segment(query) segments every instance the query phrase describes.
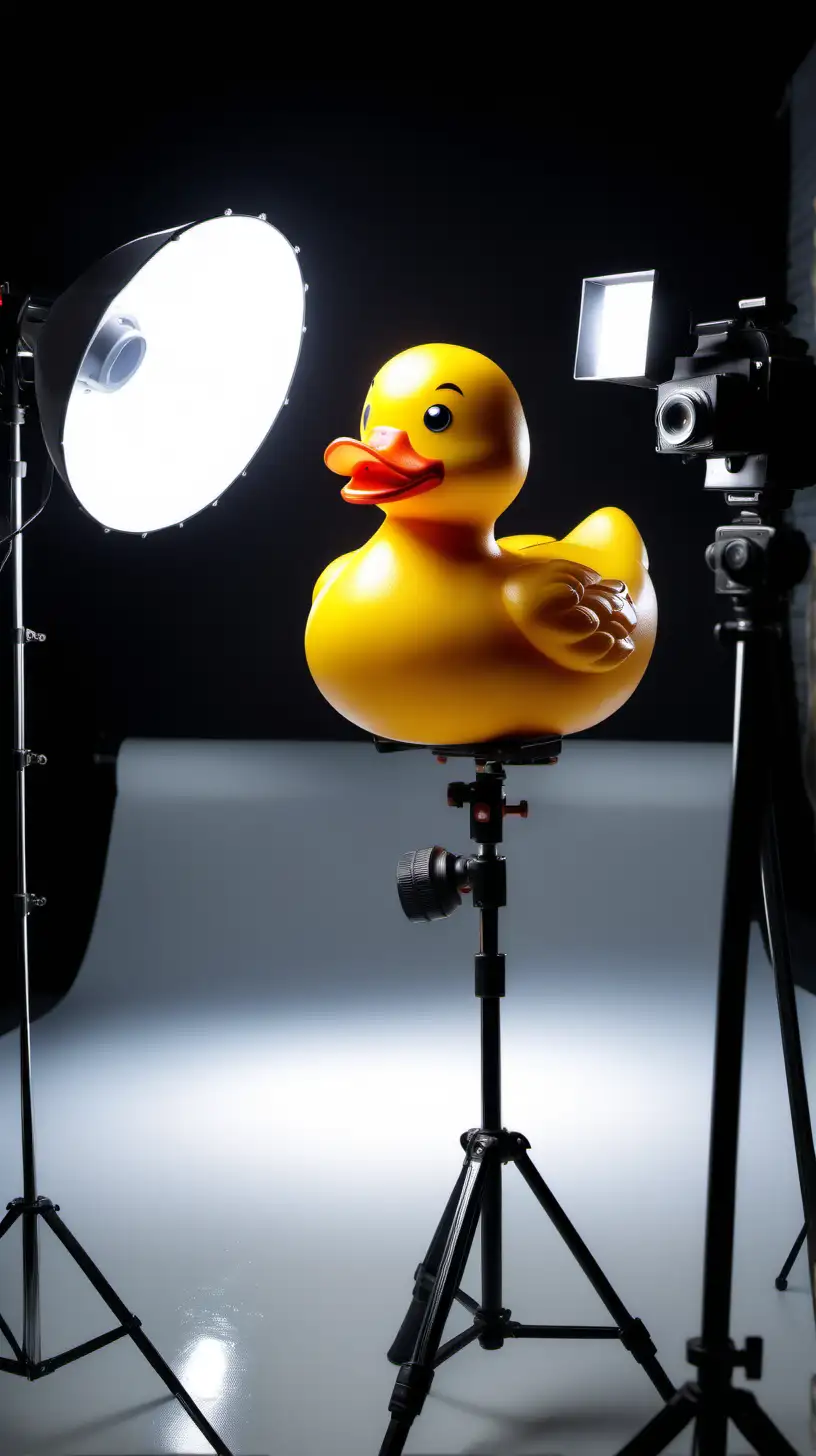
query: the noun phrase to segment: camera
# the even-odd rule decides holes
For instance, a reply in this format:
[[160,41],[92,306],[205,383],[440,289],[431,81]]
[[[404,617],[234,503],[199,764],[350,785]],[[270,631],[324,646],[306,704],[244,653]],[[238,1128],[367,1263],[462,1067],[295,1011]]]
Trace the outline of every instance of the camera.
[[[685,462],[703,458],[706,467],[705,488],[727,492],[733,504],[758,504],[816,483],[816,366],[805,341],[795,337],[787,327],[796,311],[787,303],[774,304],[764,297],[742,300],[733,317],[691,324],[674,291],[653,271],[584,279],[574,378],[631,384],[656,390],[656,449],[659,454],[679,456]],[[692,353],[682,354],[683,333],[697,342]]]

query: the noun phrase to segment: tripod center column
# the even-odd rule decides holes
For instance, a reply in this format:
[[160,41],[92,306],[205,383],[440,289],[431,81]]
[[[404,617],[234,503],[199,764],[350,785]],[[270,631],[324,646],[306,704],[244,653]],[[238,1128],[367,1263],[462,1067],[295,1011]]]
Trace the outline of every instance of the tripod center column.
[[506,864],[497,847],[503,839],[504,797],[504,771],[499,763],[487,763],[479,768],[478,777],[470,787],[470,831],[478,849],[469,866],[474,905],[480,913],[480,945],[475,960],[475,992],[481,1002],[482,1127],[487,1131],[499,1132],[502,1126],[501,1107],[500,999],[505,993],[505,971],[504,956],[498,949],[498,912],[506,903]]
[[[497,848],[503,838],[504,798],[504,771],[499,763],[480,765],[477,779],[471,786],[471,836],[478,850],[469,867],[474,903],[480,913],[480,947],[475,959],[475,990],[481,1004],[482,1129],[497,1134],[502,1130],[501,1087],[500,1006],[505,987],[504,955],[498,950],[498,910],[506,904],[506,865]],[[486,1323],[478,1342],[483,1348],[496,1349],[504,1344],[502,1300],[502,1161],[494,1158],[485,1172],[481,1223],[482,1291],[481,1314]]]
[[[480,944],[476,959],[476,993],[481,1003],[482,1083],[482,1126],[486,1131],[499,1132],[502,1126],[501,1099],[501,1054],[500,999],[504,994],[504,955],[498,951],[498,906],[480,905]],[[480,846],[478,856],[483,877],[504,877],[504,859],[498,856],[494,846]]]

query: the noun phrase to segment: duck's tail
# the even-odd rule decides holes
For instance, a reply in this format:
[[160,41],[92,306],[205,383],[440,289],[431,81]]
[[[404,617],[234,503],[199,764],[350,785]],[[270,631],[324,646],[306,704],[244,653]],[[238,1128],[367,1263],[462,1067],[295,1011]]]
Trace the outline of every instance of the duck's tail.
[[595,511],[564,537],[560,544],[567,548],[572,543],[587,548],[597,555],[594,565],[607,577],[622,577],[632,593],[636,593],[649,568],[649,560],[645,543],[633,520],[621,509],[609,506]]

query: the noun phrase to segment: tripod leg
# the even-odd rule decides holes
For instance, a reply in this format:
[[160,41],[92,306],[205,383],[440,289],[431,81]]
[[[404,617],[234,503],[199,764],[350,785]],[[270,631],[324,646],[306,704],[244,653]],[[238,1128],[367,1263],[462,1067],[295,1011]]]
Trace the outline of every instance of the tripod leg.
[[740,1388],[733,1388],[731,1392],[730,1416],[733,1423],[740,1432],[751,1444],[758,1456],[797,1456],[796,1450],[781,1433],[762,1409],[751,1392]]
[[[128,1333],[145,1358],[219,1456],[231,1456],[228,1448],[186,1391],[172,1370],[136,1322]],[[101,1297],[122,1324],[134,1322],[134,1317],[51,1205],[41,1206],[41,1215]]]
[[0,1331],[12,1350],[19,1366],[27,1369],[29,1364],[11,1329],[1,1314],[0,1316]]
[[433,1380],[435,1362],[442,1336],[474,1239],[479,1218],[486,1166],[490,1159],[498,1157],[499,1146],[496,1138],[480,1133],[471,1140],[457,1203],[439,1261],[439,1265],[410,1358],[400,1367],[389,1404],[391,1419],[380,1450],[380,1456],[401,1456],[412,1424],[421,1411]]
[[811,1294],[816,1315],[816,1161],[789,945],[781,867],[774,815],[772,804],[767,815],[762,852],[762,889],[769,945],[775,980],[786,1075],[800,1187],[804,1209]]
[[457,1209],[467,1173],[467,1161],[461,1171],[427,1251],[424,1259],[415,1272],[415,1282],[411,1303],[400,1328],[387,1354],[389,1362],[398,1366],[409,1360],[413,1352],[422,1322],[430,1293]]
[[687,1427],[698,1413],[699,1393],[697,1386],[689,1384],[678,1390],[652,1420],[638,1432],[636,1436],[617,1452],[615,1456],[657,1456]]
[[23,1211],[23,1205],[22,1200],[17,1200],[10,1205],[6,1214],[0,1223],[0,1240],[21,1216]]
[[23,1317],[23,1350],[25,1358],[34,1365],[39,1364],[41,1357],[41,1348],[39,1276],[40,1269],[38,1212],[36,1208],[24,1208],[22,1215],[22,1249],[24,1310]]
[[781,1291],[786,1290],[788,1276],[805,1241],[807,1235],[808,1225],[805,1223],[795,1241],[780,1273],[775,1280],[775,1287]]
[[525,1151],[520,1149],[514,1160],[523,1177],[620,1329],[621,1341],[641,1365],[664,1400],[668,1400],[675,1394],[675,1388],[656,1358],[656,1349],[643,1322],[631,1316],[594,1258]]
[[[14,1201],[9,1207],[7,1212],[0,1223],[0,1240],[22,1215],[23,1207],[23,1201],[19,1199]],[[26,1360],[22,1350],[5,1319],[0,1314],[0,1331],[13,1351],[15,1356],[20,1363],[24,1365]]]

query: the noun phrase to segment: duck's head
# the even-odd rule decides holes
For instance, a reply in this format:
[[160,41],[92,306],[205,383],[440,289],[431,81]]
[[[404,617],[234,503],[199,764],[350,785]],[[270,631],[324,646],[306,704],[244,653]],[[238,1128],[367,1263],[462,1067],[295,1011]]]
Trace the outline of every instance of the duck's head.
[[363,405],[360,439],[339,438],[325,450],[325,463],[336,473],[350,478],[340,494],[350,503],[377,504],[390,518],[431,519],[490,527],[515,498],[524,482],[529,461],[529,436],[519,397],[504,371],[480,353],[455,345],[431,344],[411,348],[388,361],[373,380]]

